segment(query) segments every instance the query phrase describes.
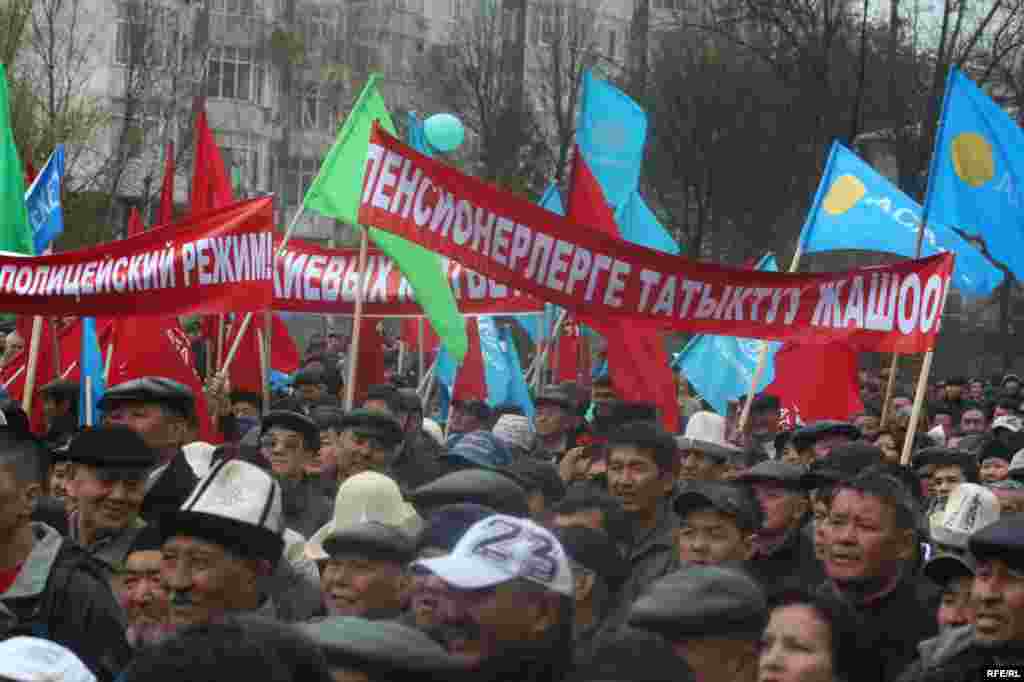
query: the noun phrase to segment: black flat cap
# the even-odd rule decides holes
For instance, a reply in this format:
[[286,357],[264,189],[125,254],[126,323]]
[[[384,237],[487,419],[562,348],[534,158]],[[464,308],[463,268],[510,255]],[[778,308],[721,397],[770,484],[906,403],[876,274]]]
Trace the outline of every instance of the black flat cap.
[[400,529],[390,525],[373,521],[369,521],[345,527],[329,535],[322,543],[325,552],[332,557],[347,554],[351,554],[393,561],[404,565],[415,558],[413,539]]
[[471,468],[452,472],[412,491],[408,499],[420,512],[421,516],[426,517],[430,511],[441,506],[464,503],[470,503],[488,507],[501,514],[524,517],[529,516],[529,510],[526,490],[509,476],[497,471],[477,468]]
[[773,442],[776,453],[780,456],[786,445],[789,444],[792,439],[795,432],[792,430],[785,430],[777,433]]
[[576,406],[575,394],[568,387],[560,385],[548,385],[543,388],[535,400],[535,405],[548,404],[556,405],[570,411],[575,410]]
[[389,671],[419,673],[454,673],[467,667],[469,661],[448,654],[443,647],[421,631],[390,620],[369,620],[352,617],[332,617],[296,626],[320,646],[330,667],[350,668],[360,672],[375,671],[379,677]]
[[655,582],[646,593],[633,604],[629,619],[629,625],[658,633],[673,641],[712,636],[759,636],[767,623],[768,609],[764,592],[754,579],[742,570],[717,566],[693,566],[672,573]]
[[811,463],[809,472],[802,477],[802,482],[805,489],[813,489],[853,477],[869,467],[877,465],[883,461],[884,455],[879,447],[860,442],[844,444],[832,449],[829,455],[824,458],[817,459]]
[[309,415],[320,431],[329,430],[335,430],[340,432],[342,429],[342,424],[345,414],[343,410],[336,407],[322,406],[318,406],[311,409]]
[[585,526],[569,526],[554,529],[555,534],[569,558],[601,577],[612,591],[617,591],[629,576],[630,567],[615,544],[606,533]]
[[125,557],[135,552],[152,551],[162,551],[164,538],[157,524],[146,524],[136,535]]
[[101,410],[108,411],[112,405],[124,402],[156,403],[168,406],[187,418],[194,413],[195,398],[191,390],[186,386],[169,378],[158,376],[146,376],[119,384],[107,389],[100,400],[98,405]]
[[536,490],[540,492],[549,503],[555,503],[565,496],[566,486],[558,471],[553,464],[531,457],[522,457],[512,463],[509,471],[521,481],[529,492]]
[[969,553],[964,553],[963,555],[949,554],[941,554],[929,560],[925,565],[922,572],[927,578],[941,587],[945,587],[952,580],[963,577],[974,577],[976,569],[976,563]]
[[745,483],[771,482],[792,490],[802,490],[801,479],[807,470],[800,466],[786,463],[779,460],[768,460],[760,463],[739,475],[738,480]]
[[793,442],[795,447],[802,449],[810,446],[820,439],[832,435],[844,435],[853,440],[859,439],[861,435],[859,429],[851,423],[833,420],[823,420],[799,429],[793,435]]
[[80,391],[80,386],[78,382],[63,379],[59,379],[46,384],[40,388],[40,393],[44,395],[49,395],[57,397],[77,399]]
[[341,421],[342,430],[351,430],[360,435],[377,438],[391,446],[399,445],[404,439],[405,435],[399,422],[389,414],[373,410],[356,409],[344,416]]
[[734,518],[739,528],[747,532],[755,532],[761,529],[764,515],[760,505],[749,489],[735,484],[712,482],[702,482],[691,485],[674,500],[674,509],[681,520],[685,520],[686,515],[693,511],[711,508]]
[[1020,573],[1024,573],[1024,514],[1012,514],[1004,517],[972,534],[968,541],[968,550],[977,560],[998,559],[1006,562],[1011,569]]
[[320,445],[319,428],[311,418],[297,412],[281,410],[275,410],[267,413],[261,420],[261,435],[267,432],[274,427],[278,427],[298,433],[302,436],[307,450],[317,451]]
[[144,472],[157,466],[159,460],[155,451],[150,448],[136,431],[126,426],[118,425],[111,425],[86,429],[72,439],[66,455],[67,460],[97,468]]
[[262,396],[258,393],[252,391],[238,390],[232,390],[229,395],[229,399],[231,403],[248,403],[258,406],[262,406]]

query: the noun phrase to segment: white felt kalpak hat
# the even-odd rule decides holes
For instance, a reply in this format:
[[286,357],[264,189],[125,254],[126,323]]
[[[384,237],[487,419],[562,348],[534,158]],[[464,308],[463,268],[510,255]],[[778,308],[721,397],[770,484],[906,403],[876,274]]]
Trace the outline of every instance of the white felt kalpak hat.
[[978,484],[968,483],[960,483],[950,494],[938,523],[933,523],[931,530],[932,540],[937,543],[962,549],[966,549],[971,534],[997,521],[1000,514],[1000,507],[998,499],[992,491]]
[[283,530],[282,491],[276,480],[257,466],[240,460],[222,460],[212,467],[207,475],[201,479],[180,510],[164,515],[160,520],[161,535],[165,539],[178,535],[190,536],[217,543],[243,557],[269,560],[275,564],[280,560],[284,549]]
[[376,522],[400,528],[408,534],[414,536],[419,533],[423,521],[412,506],[405,500],[397,483],[388,476],[372,471],[365,471],[348,478],[339,486],[332,519],[312,535],[304,547],[307,558],[318,561],[330,558],[321,544],[336,531],[364,522]]
[[74,653],[65,647],[51,641],[34,637],[18,636],[0,642],[0,678],[17,682],[41,682],[45,681],[66,682],[96,682],[96,677]]

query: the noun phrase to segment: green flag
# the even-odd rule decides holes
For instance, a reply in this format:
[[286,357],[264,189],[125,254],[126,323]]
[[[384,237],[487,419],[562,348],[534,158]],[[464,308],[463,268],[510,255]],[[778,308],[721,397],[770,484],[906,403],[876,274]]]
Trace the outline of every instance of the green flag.
[[18,155],[11,126],[6,70],[5,66],[0,63],[0,212],[4,216],[0,225],[0,251],[34,255],[33,233],[28,218],[25,200],[24,169]]
[[[396,134],[394,125],[376,85],[379,75],[371,76],[346,120],[304,199],[305,205],[321,214],[358,225],[358,213],[363,187],[370,133],[375,120],[392,135]],[[449,353],[460,363],[468,350],[468,341],[464,319],[459,311],[438,255],[406,240],[371,227],[368,234],[375,244],[391,258],[409,282],[422,309]]]

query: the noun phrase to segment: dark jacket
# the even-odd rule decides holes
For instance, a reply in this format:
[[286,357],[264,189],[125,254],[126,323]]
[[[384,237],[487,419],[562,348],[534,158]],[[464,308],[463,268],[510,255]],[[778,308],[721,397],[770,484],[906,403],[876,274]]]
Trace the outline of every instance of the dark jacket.
[[69,520],[69,537],[80,546],[91,556],[102,564],[112,573],[121,570],[129,552],[136,539],[146,525],[141,519],[137,518],[122,530],[113,533],[109,533],[99,536],[90,546],[85,546],[81,541],[78,531],[78,512],[73,512]]
[[815,558],[813,540],[803,533],[802,527],[798,526],[791,530],[781,544],[765,554],[757,554],[747,563],[747,568],[763,587],[769,599],[787,586],[799,585],[804,586],[821,584],[826,577],[822,564]]
[[677,569],[679,564],[674,535],[679,526],[679,519],[670,506],[670,500],[665,500],[659,513],[658,520],[653,529],[640,537],[635,536],[629,546],[624,548],[624,554],[628,559],[632,570],[623,590],[624,603],[630,604],[658,579]]
[[308,538],[331,519],[333,508],[332,502],[324,494],[322,485],[318,481],[305,477],[299,480],[278,478],[282,491],[285,526]]
[[125,637],[124,616],[104,576],[104,570],[79,548],[63,538],[53,529],[41,523],[32,523],[36,543],[12,586],[0,596],[0,619],[17,624],[3,636],[28,635],[46,638],[63,645],[78,655],[100,680],[113,680],[128,663],[133,653]]
[[403,442],[400,452],[390,468],[390,474],[402,490],[413,490],[434,481],[445,473],[442,467],[441,458],[441,447],[428,435],[422,431]]
[[147,485],[147,489],[140,514],[145,521],[155,522],[164,514],[179,510],[189,496],[199,480],[186,458],[183,450],[179,449],[170,462],[166,465],[157,469],[151,476]]
[[923,641],[933,637],[938,633],[936,614],[939,598],[939,589],[922,577],[914,575],[901,579],[894,589],[883,596],[863,604],[852,600],[827,580],[820,589],[830,592],[850,604],[861,619],[860,630],[867,635],[866,645],[883,663],[878,676],[873,678],[883,682],[895,680],[899,675],[918,655],[918,645]]
[[898,682],[958,682],[962,680],[974,680],[995,679],[987,676],[985,671],[995,668],[1024,668],[1024,641],[993,647],[976,645],[972,626],[966,626],[947,631],[927,643],[929,647],[922,647],[922,657],[910,665],[898,678]]

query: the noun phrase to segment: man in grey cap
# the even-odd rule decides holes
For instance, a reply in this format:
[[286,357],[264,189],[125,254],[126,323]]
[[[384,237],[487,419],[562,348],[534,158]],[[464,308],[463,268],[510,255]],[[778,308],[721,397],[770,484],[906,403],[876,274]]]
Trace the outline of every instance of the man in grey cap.
[[535,400],[536,412],[534,420],[537,440],[533,454],[546,461],[557,462],[566,452],[574,447],[573,431],[576,424],[576,409],[575,396],[571,394],[568,388],[560,385],[545,386]]
[[399,447],[404,440],[405,435],[400,424],[391,414],[379,411],[363,409],[356,409],[343,417],[341,424],[342,431],[339,443],[339,465],[338,469],[339,483],[356,474],[369,470],[391,476],[391,468],[394,463]]
[[674,508],[680,520],[680,527],[676,533],[680,562],[684,565],[716,565],[728,562],[744,562],[750,559],[754,550],[754,535],[762,528],[763,514],[759,502],[749,490],[742,486],[731,483],[705,482],[695,484],[682,492],[674,501]]
[[717,566],[696,566],[670,574],[653,584],[650,591],[634,603],[629,618],[629,625],[660,634],[672,643],[677,655],[686,660],[698,680],[705,682],[755,682],[758,672],[758,645],[768,618],[766,597],[755,580],[739,568],[721,565]]
[[125,426],[104,426],[83,431],[71,443],[66,456],[72,465],[67,486],[70,497],[75,500],[75,510],[70,517],[70,537],[104,565],[113,574],[120,570],[129,550],[145,524],[140,517],[148,475],[157,464],[157,456],[136,432]]
[[408,499],[420,512],[425,517],[433,510],[446,505],[466,503],[478,504],[495,510],[500,513],[524,517],[529,516],[528,496],[526,490],[510,476],[498,471],[476,468],[467,468],[449,473],[434,481],[411,492]]
[[195,402],[192,392],[188,387],[165,377],[147,376],[128,381],[108,388],[99,402],[99,408],[104,412],[104,423],[128,426],[137,432],[151,449],[156,452],[162,466],[151,476],[141,514],[144,518],[151,519],[165,512],[177,509],[184,501],[199,480],[181,449],[189,440],[189,421],[194,416]]
[[399,616],[408,583],[404,568],[414,557],[414,542],[402,529],[382,523],[370,521],[338,529],[324,540],[323,547],[329,557],[321,566],[321,589],[327,614],[331,616],[354,616],[373,619],[392,619]]

